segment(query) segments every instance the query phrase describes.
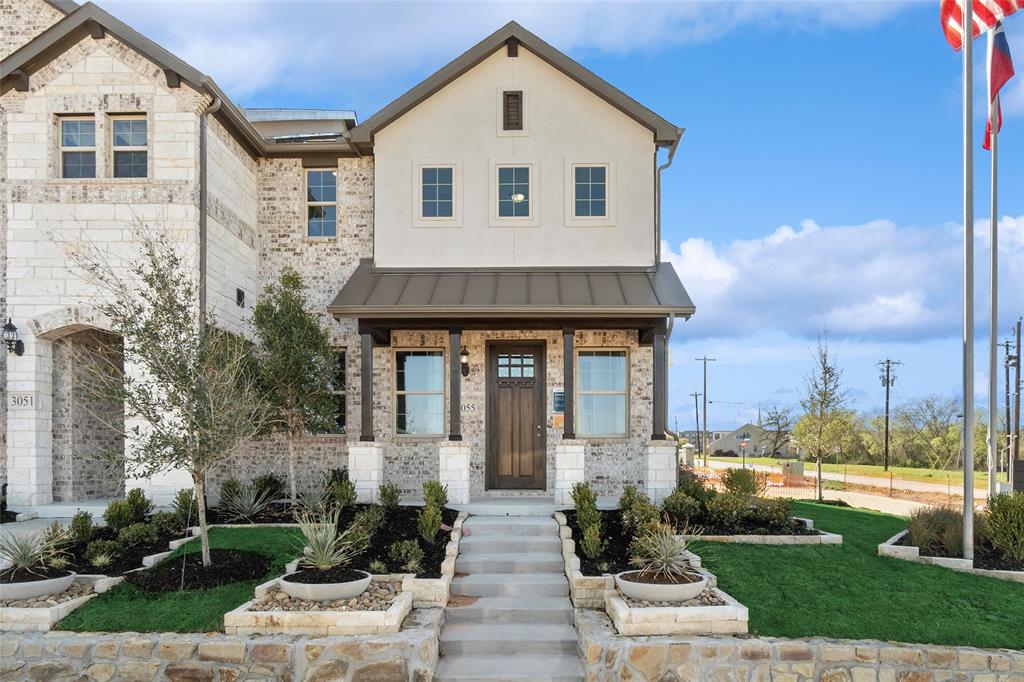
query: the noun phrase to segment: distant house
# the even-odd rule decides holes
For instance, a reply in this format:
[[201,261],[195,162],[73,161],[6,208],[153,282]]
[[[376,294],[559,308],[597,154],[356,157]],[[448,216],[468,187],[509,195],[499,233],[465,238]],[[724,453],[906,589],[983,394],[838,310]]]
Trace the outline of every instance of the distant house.
[[720,432],[719,437],[711,441],[709,448],[711,454],[725,453],[742,455],[742,442],[746,439],[745,454],[749,456],[771,456],[790,457],[798,455],[798,450],[790,438],[784,447],[772,453],[772,432],[755,424],[747,423],[730,432]]

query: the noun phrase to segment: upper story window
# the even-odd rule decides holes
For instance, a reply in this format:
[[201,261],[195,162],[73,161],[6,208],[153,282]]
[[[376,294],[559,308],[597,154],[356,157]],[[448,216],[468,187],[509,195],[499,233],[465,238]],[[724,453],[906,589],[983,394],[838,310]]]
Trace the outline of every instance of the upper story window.
[[523,130],[523,91],[503,91],[502,100],[502,108],[503,130],[512,130],[519,131]]
[[622,437],[627,435],[627,405],[628,369],[627,354],[625,350],[579,350],[577,358],[577,421],[579,434],[594,437]]
[[444,350],[412,350],[395,352],[395,403],[396,433],[400,435],[442,435],[444,430]]
[[607,167],[603,165],[578,165],[573,167],[574,175],[574,216],[578,218],[582,217],[591,218],[604,218],[608,216],[606,199],[607,185]]
[[95,118],[64,118],[60,119],[61,139],[61,178],[96,178],[96,149]]
[[308,170],[306,174],[307,186],[307,237],[336,237],[336,214],[337,170]]
[[450,166],[444,167],[421,167],[421,218],[452,218],[454,214],[454,168]]
[[530,178],[531,170],[530,166],[502,166],[497,169],[497,176],[498,218],[527,218],[531,216],[531,186]]
[[118,178],[145,178],[147,174],[147,120],[143,117],[118,117],[111,120],[113,168],[113,177]]

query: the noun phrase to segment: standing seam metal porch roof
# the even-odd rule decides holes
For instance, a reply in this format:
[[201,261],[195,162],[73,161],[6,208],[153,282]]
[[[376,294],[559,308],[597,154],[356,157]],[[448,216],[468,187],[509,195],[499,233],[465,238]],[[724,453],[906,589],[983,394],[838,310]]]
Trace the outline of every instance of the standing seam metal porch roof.
[[672,314],[688,317],[694,313],[695,307],[670,263],[662,263],[653,269],[634,268],[550,269],[377,269],[364,260],[327,308],[331,315],[367,319],[494,318],[623,317],[663,317]]

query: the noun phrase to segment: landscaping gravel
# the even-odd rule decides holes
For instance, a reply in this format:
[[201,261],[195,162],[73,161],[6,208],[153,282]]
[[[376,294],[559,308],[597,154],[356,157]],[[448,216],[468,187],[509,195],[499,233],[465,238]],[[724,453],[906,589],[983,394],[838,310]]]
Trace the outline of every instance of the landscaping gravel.
[[25,608],[49,608],[93,593],[93,585],[87,582],[76,581],[72,586],[62,593],[41,596],[23,600],[0,600],[0,607]]
[[257,600],[249,607],[249,611],[383,611],[388,609],[401,592],[401,582],[371,582],[366,591],[358,597],[346,600],[324,601],[312,601],[293,598],[276,587],[269,589],[265,596]]
[[665,607],[719,606],[727,604],[724,600],[715,594],[713,590],[708,588],[696,597],[692,599],[680,602],[656,601],[650,601],[638,600],[628,597],[619,590],[618,595],[632,608]]

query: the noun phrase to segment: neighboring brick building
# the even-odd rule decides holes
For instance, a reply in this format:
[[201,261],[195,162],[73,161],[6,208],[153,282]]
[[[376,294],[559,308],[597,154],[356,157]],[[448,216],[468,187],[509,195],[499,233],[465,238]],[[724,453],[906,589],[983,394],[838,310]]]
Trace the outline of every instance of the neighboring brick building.
[[[11,504],[25,506],[113,497],[124,488],[125,466],[109,466],[102,454],[121,451],[130,462],[132,442],[122,438],[123,408],[89,403],[73,360],[78,351],[110,352],[112,335],[91,304],[97,294],[66,261],[65,244],[91,243],[117,259],[133,255],[133,226],[140,223],[169,235],[195,256],[200,301],[223,327],[247,335],[250,311],[264,286],[288,266],[300,272],[342,358],[337,432],[309,437],[299,448],[300,470],[312,475],[347,466],[363,498],[372,499],[384,479],[413,494],[427,478],[445,481],[455,502],[482,495],[553,495],[563,502],[572,484],[584,479],[609,496],[631,482],[659,497],[674,485],[674,446],[666,438],[667,342],[675,317],[689,317],[694,309],[671,266],[660,262],[659,183],[683,132],[511,22],[363,123],[348,111],[241,110],[207,77],[91,3],[79,6],[69,0],[0,0],[0,221],[0,316],[11,319],[24,343],[24,355],[0,354],[0,385],[5,391],[3,475]],[[226,477],[249,480],[263,471],[287,471],[282,442],[253,442],[213,474],[212,490]],[[161,502],[189,483],[181,471],[127,484],[144,486]]]

